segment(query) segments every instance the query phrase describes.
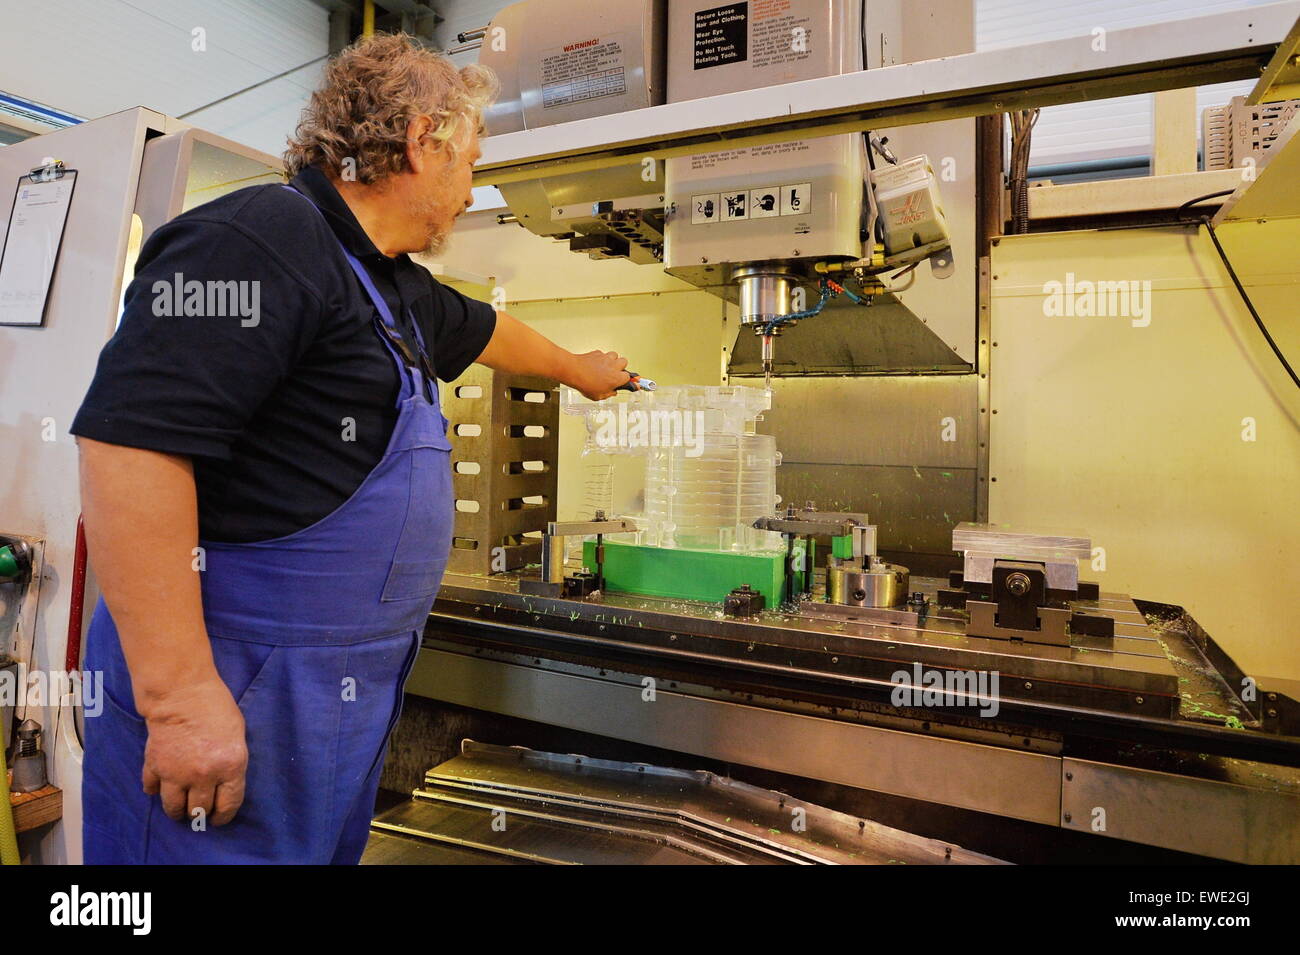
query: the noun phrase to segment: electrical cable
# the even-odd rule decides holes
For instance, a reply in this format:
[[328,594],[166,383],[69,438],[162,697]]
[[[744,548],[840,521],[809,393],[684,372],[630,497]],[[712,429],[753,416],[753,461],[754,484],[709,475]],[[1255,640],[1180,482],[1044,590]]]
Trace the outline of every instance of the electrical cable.
[[1275,355],[1298,388],[1300,388],[1300,379],[1267,329],[1220,243],[1213,225],[1208,217],[1203,217],[1202,221],[1206,227],[1217,252],[1250,314]]
[[885,286],[885,292],[892,294],[906,291],[913,287],[915,283],[917,274],[917,269],[922,260],[918,260],[909,266],[887,277],[892,281],[902,276],[906,275],[910,276],[906,284],[899,286]]
[[1203,216],[1198,220],[1185,218],[1182,214],[1189,208],[1207,200],[1224,197],[1235,193],[1236,189],[1220,191],[1196,197],[1182,204],[1172,220],[1099,227],[1098,232],[1135,230],[1163,226],[1184,226],[1204,223],[1218,255],[1234,284],[1239,296],[1275,355],[1295,384],[1300,388],[1300,378],[1273,339],[1240,280],[1218,238],[1209,216]]
[[1029,216],[1028,175],[1033,129],[1040,115],[1039,109],[1011,111],[1008,115],[1012,132],[1012,145],[1009,169],[1009,185],[1011,193],[1013,234],[1024,234],[1028,232]]
[[1178,207],[1175,214],[1176,218],[1181,220],[1184,212],[1193,206],[1210,199],[1228,196],[1233,194],[1236,190],[1234,189],[1228,189],[1206,194],[1189,200]]
[[[868,68],[868,56],[866,32],[867,15],[866,10],[866,0],[861,0],[860,7],[859,32],[860,48],[860,69],[865,72]],[[875,164],[872,132],[865,129],[862,133],[863,142],[869,173],[866,188],[871,191],[870,173],[875,171]],[[883,246],[885,242],[885,234],[883,217],[877,215],[873,221],[871,236],[872,242]],[[866,204],[870,205],[870,198]]]

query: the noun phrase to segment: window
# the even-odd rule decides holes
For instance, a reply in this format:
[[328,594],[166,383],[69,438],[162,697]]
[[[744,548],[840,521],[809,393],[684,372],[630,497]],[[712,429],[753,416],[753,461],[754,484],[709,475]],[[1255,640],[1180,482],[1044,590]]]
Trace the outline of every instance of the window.
[[[1145,0],[1139,4],[1128,0],[976,0],[976,49],[980,51],[1070,37],[1090,37],[1095,29],[1112,30],[1245,9],[1269,0]],[[1083,166],[1102,174],[1143,175],[1151,152],[1152,94],[1125,97],[1044,108],[1034,131],[1030,169],[1040,174]],[[1198,113],[1206,107],[1225,104],[1234,96],[1247,94],[1255,84],[1250,80],[1198,88]]]

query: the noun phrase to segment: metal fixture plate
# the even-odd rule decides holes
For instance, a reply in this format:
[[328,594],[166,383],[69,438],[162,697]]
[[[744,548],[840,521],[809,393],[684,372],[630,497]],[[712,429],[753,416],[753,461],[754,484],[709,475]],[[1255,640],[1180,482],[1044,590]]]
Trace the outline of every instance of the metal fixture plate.
[[[559,397],[552,382],[539,378],[506,375],[476,364],[453,384],[443,385],[443,410],[449,421],[448,437],[452,445],[453,488],[456,506],[448,568],[454,572],[485,574],[522,567],[541,560],[541,533],[556,514]],[[541,401],[525,400],[535,394],[544,397]],[[472,502],[476,510],[461,510]]]
[[[561,627],[579,638],[593,631],[607,640],[658,649],[689,643],[694,650],[731,657],[737,665],[779,658],[811,669],[826,668],[828,679],[846,679],[851,672],[869,680],[872,674],[885,685],[896,668],[916,661],[925,666],[1001,673],[1003,698],[1062,703],[1168,716],[1178,712],[1178,674],[1161,649],[1153,631],[1128,597],[1107,594],[1099,601],[1078,601],[1077,606],[1116,619],[1114,648],[1055,647],[968,636],[963,613],[938,607],[935,595],[942,582],[930,578],[912,577],[911,589],[926,593],[934,609],[920,626],[905,619],[873,620],[767,611],[743,620],[723,619],[716,604],[607,592],[597,604],[520,593],[513,574],[474,579],[448,574],[430,624],[437,628],[440,615],[522,622],[535,627]],[[803,605],[819,611],[834,605]],[[827,666],[832,655],[839,655],[840,663]]]

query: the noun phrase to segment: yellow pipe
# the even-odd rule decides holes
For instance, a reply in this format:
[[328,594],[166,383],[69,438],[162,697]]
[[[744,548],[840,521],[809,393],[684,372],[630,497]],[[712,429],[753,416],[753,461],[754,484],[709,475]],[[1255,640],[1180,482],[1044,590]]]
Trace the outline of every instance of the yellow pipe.
[[16,833],[10,797],[7,769],[2,746],[0,746],[0,864],[9,865],[18,865],[21,861],[16,839]]
[[375,9],[373,0],[364,0],[362,36],[370,36],[374,34],[375,14]]

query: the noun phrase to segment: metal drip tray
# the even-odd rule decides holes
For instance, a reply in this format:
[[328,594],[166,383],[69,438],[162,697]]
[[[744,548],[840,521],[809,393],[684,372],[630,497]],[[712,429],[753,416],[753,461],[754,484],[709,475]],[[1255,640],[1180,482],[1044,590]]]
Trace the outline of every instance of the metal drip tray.
[[411,801],[384,812],[372,822],[372,837],[363,861],[369,864],[458,862],[564,864],[1002,864],[997,859],[810,804],[708,772],[681,770],[466,741],[461,755],[429,771]]

